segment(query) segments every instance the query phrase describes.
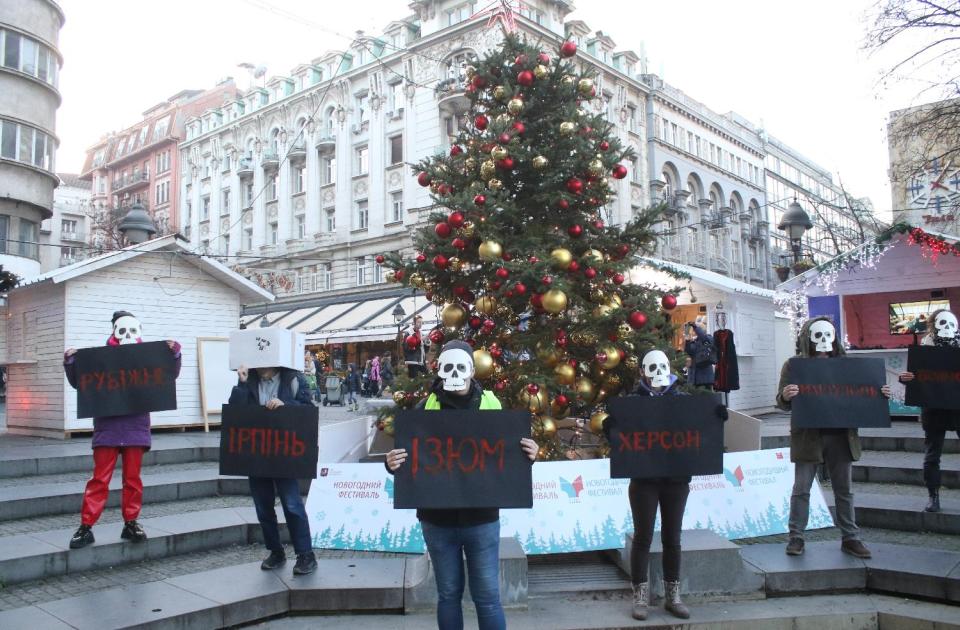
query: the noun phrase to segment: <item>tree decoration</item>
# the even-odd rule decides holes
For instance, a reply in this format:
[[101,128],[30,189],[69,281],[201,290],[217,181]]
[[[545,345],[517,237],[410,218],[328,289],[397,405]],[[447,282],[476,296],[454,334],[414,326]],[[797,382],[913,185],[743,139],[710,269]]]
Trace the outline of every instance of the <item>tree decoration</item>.
[[677,304],[677,298],[671,294],[667,294],[662,297],[661,301],[661,305],[665,310],[670,311],[676,308]]

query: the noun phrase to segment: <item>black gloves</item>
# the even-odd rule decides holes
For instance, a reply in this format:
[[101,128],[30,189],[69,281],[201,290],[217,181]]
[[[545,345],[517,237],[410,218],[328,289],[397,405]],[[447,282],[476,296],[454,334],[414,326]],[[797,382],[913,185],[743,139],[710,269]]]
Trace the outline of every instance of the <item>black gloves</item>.
[[715,414],[724,422],[728,420],[729,416],[726,406],[722,404],[718,404],[715,409]]

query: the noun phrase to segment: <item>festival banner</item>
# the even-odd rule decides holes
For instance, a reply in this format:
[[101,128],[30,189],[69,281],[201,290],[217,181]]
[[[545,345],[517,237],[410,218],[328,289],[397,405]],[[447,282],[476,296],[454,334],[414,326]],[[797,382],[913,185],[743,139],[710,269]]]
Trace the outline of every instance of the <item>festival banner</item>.
[[[501,509],[501,536],[515,536],[527,554],[535,555],[622,548],[625,534],[634,530],[627,492],[630,480],[609,478],[609,462],[604,459],[536,463],[533,467],[533,509]],[[315,548],[421,553],[426,551],[414,510],[393,510],[394,482],[382,464],[322,464],[318,478],[312,483],[306,506]],[[724,454],[723,474],[693,477],[683,524],[683,529],[709,529],[731,540],[786,533],[788,529],[789,501],[794,479],[789,449],[772,449]],[[810,498],[809,530],[833,526],[833,520],[815,479]]]

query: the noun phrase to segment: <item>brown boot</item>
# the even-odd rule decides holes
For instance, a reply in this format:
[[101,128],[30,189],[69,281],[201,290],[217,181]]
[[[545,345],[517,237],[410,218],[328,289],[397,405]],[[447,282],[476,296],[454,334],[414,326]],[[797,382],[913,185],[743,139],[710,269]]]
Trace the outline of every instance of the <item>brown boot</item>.
[[786,547],[786,554],[790,556],[799,556],[803,554],[804,550],[804,539],[797,537],[791,537]]
[[648,581],[642,583],[633,585],[633,600],[632,615],[634,619],[641,620],[646,620],[648,613],[649,596]]
[[861,559],[868,559],[872,558],[872,555],[868,548],[858,539],[851,539],[842,541],[841,550],[843,552]]
[[682,601],[680,597],[680,581],[670,582],[664,581],[664,606],[666,610],[675,616],[682,619],[687,619],[691,616],[688,607]]

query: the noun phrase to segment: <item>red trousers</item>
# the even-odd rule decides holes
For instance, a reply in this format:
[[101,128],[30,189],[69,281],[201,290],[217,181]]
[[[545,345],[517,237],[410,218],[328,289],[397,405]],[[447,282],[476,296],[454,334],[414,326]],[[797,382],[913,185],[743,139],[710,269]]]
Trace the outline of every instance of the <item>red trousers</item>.
[[118,455],[122,455],[122,469],[123,481],[121,502],[124,521],[135,520],[139,515],[142,507],[143,485],[140,475],[143,455],[146,449],[142,447],[97,447],[93,449],[94,468],[93,475],[87,483],[84,494],[81,513],[81,524],[91,526],[96,523],[105,507],[109,492],[109,486],[117,460]]

